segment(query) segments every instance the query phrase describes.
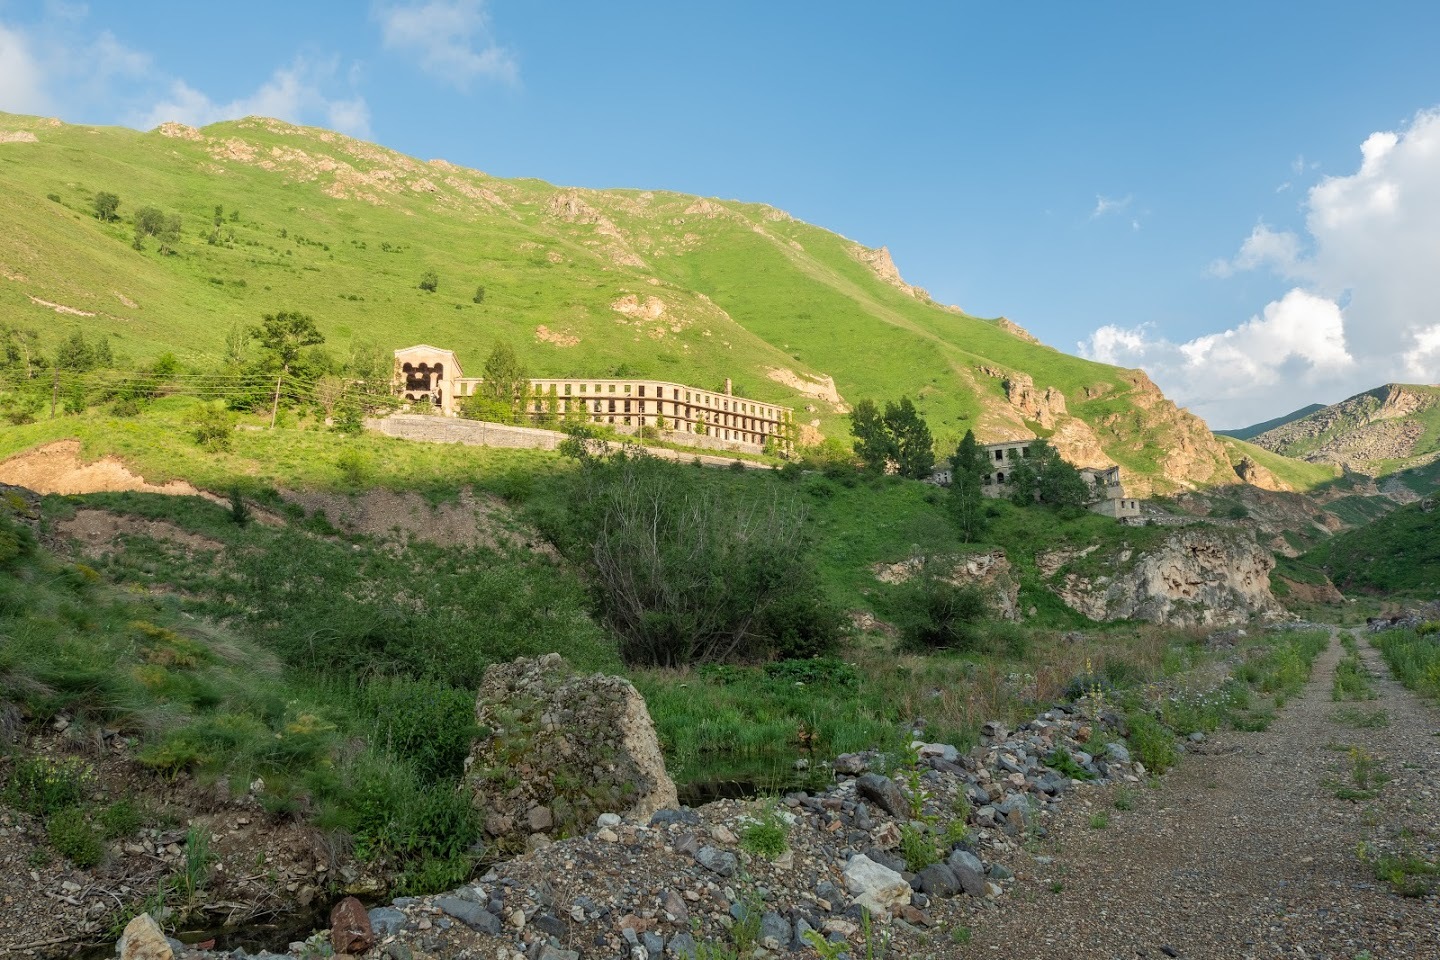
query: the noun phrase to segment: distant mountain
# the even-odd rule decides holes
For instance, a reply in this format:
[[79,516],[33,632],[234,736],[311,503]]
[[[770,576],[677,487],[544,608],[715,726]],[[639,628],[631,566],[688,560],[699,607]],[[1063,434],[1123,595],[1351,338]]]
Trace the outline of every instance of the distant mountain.
[[1288,414],[1246,427],[1226,430],[1218,430],[1212,431],[1218,436],[1226,436],[1240,440],[1250,440],[1264,433],[1306,416],[1314,412],[1324,409],[1324,404],[1312,403]]
[[[859,399],[913,398],[944,450],[970,428],[986,442],[1042,435],[1076,463],[1119,463],[1137,494],[1236,481],[1225,449],[1196,417],[1170,403],[1144,373],[1086,361],[1038,343],[1010,320],[975,318],[905,282],[885,247],[870,248],[765,205],[647,190],[566,188],[531,179],[502,179],[441,160],[424,161],[336,133],[256,117],[197,129],[169,122],[147,133],[0,113],[0,320],[37,331],[45,350],[77,329],[110,337],[116,354],[140,361],[170,350],[187,366],[212,369],[223,361],[227,331],[255,324],[263,313],[295,309],[312,315],[337,359],[360,340],[392,348],[423,342],[450,349],[475,373],[496,341],[508,340],[535,375],[655,377],[714,388],[731,376],[737,393],[797,408],[807,440],[845,433],[848,408]],[[179,235],[135,239],[132,216],[146,206],[180,218]],[[102,192],[119,196],[118,218],[97,220],[94,200]],[[435,290],[419,286],[432,270]]]
[[1253,437],[1252,443],[1285,456],[1315,462],[1346,464],[1357,471],[1380,476],[1428,463],[1440,456],[1440,386],[1415,385],[1390,383],[1340,401]]

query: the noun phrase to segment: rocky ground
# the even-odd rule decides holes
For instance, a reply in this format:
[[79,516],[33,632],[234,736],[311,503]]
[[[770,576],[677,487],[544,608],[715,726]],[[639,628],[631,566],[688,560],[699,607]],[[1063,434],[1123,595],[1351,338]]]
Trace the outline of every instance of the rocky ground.
[[[1357,850],[1415,853],[1433,863],[1440,854],[1440,717],[1394,681],[1361,638],[1377,699],[1336,704],[1330,696],[1339,643],[1318,660],[1311,682],[1264,733],[1223,733],[1194,744],[1176,771],[1154,781],[1114,743],[1113,717],[1053,711],[1013,733],[992,726],[984,743],[966,756],[936,744],[922,747],[915,762],[881,770],[879,757],[849,756],[836,760],[837,787],[822,796],[793,795],[774,805],[725,800],[696,810],[664,810],[641,824],[606,815],[586,836],[545,844],[446,895],[403,899],[367,911],[351,900],[336,917],[340,948],[377,960],[475,957],[539,960],[729,956],[738,943],[748,955],[818,956],[810,930],[829,941],[825,955],[912,957],[1098,958],[1440,958],[1440,907],[1435,896],[1399,897],[1357,856]],[[142,922],[127,946],[128,957],[164,957],[170,947],[147,937]],[[924,844],[945,859],[912,875],[904,856]],[[1354,796],[1356,757],[1371,763],[1371,795]],[[323,932],[290,952],[312,957],[337,934]],[[1100,786],[1073,781],[1056,767],[1101,775]],[[1076,766],[1057,761],[1056,747],[1066,748]],[[862,905],[883,921],[864,927]]]

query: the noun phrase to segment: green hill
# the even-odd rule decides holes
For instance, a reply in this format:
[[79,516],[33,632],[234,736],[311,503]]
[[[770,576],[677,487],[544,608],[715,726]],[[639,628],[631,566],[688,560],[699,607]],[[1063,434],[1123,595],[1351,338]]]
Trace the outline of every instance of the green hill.
[[1301,566],[1321,569],[1341,591],[1348,593],[1373,593],[1434,599],[1440,589],[1440,512],[1433,509],[1433,501],[1428,499],[1398,509],[1364,526],[1339,534],[1299,557]]
[[1218,436],[1224,436],[1246,441],[1251,440],[1261,434],[1277,428],[1315,412],[1324,409],[1324,404],[1312,403],[1285,415],[1246,427],[1227,430],[1218,430],[1213,432]]
[[[498,339],[510,340],[539,374],[653,376],[710,386],[733,376],[737,392],[798,408],[808,439],[843,431],[847,405],[863,398],[913,397],[944,448],[971,427],[985,440],[1042,434],[1078,461],[1118,461],[1141,493],[1230,479],[1226,454],[1202,423],[1166,400],[1144,374],[1082,360],[1038,344],[1007,320],[972,317],[903,282],[885,250],[867,248],[768,206],[651,191],[570,189],[528,179],[503,180],[441,161],[422,161],[330,132],[255,117],[196,130],[170,123],[147,133],[0,114],[0,244],[0,315],[7,324],[41,331],[42,348],[78,329],[110,336],[117,354],[139,360],[173,350],[184,364],[203,369],[221,356],[227,331],[279,309],[312,313],[337,355],[359,340],[392,348],[422,341],[451,348],[474,370]],[[166,254],[153,236],[134,250],[131,216],[144,206],[180,216],[180,233]],[[119,219],[101,223],[92,211],[101,191],[120,196]],[[439,279],[434,293],[418,288],[427,270]]]
[[1252,443],[1283,455],[1318,463],[1345,463],[1363,472],[1378,476],[1429,463],[1440,455],[1440,387],[1392,383],[1380,386],[1276,427],[1254,437]]

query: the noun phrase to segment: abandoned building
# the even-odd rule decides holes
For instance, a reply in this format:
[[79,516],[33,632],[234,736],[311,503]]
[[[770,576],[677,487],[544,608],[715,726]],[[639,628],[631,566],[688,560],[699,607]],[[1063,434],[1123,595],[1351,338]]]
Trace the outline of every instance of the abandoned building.
[[[1092,498],[1087,504],[1087,509],[1116,519],[1140,517],[1140,500],[1125,495],[1119,466],[1104,467],[1082,467],[1077,470],[1092,491]],[[992,498],[1008,497],[1010,491],[1009,477],[1014,460],[1029,459],[1031,441],[1023,440],[987,444],[981,449],[990,471],[982,476],[982,495]],[[932,474],[930,482],[947,487],[953,478],[949,461],[944,461]]]
[[[563,417],[575,406],[593,423],[602,423],[626,434],[651,426],[684,442],[760,453],[768,441],[788,442],[793,411],[787,407],[733,395],[728,377],[723,391],[709,391],[674,382],[635,378],[531,378],[524,411],[534,420]],[[456,416],[465,398],[476,394],[484,378],[465,377],[454,352],[422,344],[395,351],[395,381],[397,393],[410,403],[429,403],[446,416]]]

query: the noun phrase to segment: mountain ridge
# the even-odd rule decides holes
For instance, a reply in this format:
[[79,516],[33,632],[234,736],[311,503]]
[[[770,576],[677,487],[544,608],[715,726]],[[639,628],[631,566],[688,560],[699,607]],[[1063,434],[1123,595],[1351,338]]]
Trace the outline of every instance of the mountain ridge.
[[[809,439],[844,432],[848,403],[911,395],[943,447],[971,428],[987,441],[1044,435],[1076,462],[1123,465],[1139,494],[1236,481],[1226,450],[1197,418],[1171,403],[1143,372],[1102,365],[1046,347],[1006,318],[979,318],[934,302],[925,291],[906,282],[885,247],[869,248],[765,204],[634,189],[601,190],[495,177],[442,160],[425,161],[329,131],[257,117],[193,128],[171,122],[144,133],[0,113],[0,130],[29,137],[0,145],[0,221],[12,226],[0,243],[0,307],[18,324],[42,328],[52,341],[76,329],[111,336],[120,352],[141,358],[172,350],[187,364],[210,363],[221,354],[226,330],[281,308],[312,313],[335,350],[365,339],[393,348],[423,341],[450,348],[476,368],[496,340],[511,340],[534,371],[556,376],[622,373],[710,385],[733,376],[737,392],[796,408]],[[184,227],[173,256],[132,249],[127,222],[99,223],[89,211],[100,190],[120,194],[122,217],[147,204],[180,214]],[[427,269],[439,276],[437,292],[417,289]]]

